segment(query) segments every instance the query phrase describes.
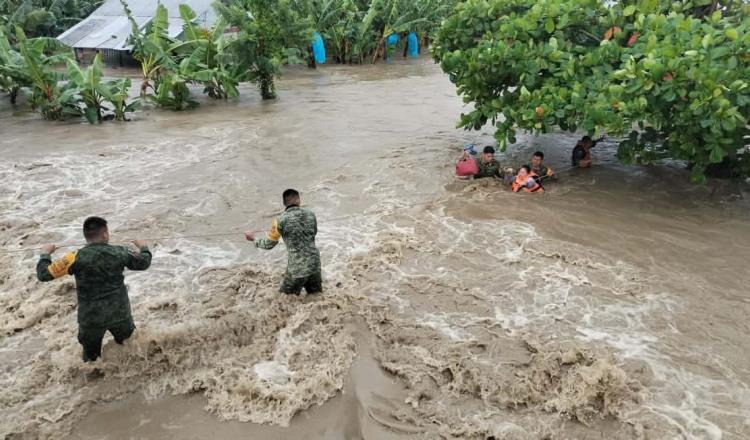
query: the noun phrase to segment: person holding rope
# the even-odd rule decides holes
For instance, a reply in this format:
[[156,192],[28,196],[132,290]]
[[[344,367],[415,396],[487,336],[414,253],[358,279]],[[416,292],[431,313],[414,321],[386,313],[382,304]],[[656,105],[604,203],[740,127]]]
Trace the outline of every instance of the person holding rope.
[[600,142],[606,138],[603,136],[596,140],[592,140],[590,136],[586,135],[578,141],[572,152],[571,164],[573,167],[586,168],[590,167],[591,163],[590,149],[595,147]]
[[278,218],[273,220],[272,225],[267,238],[256,240],[254,233],[249,231],[245,233],[246,239],[255,243],[256,248],[271,250],[278,244],[279,240],[283,239],[288,251],[288,265],[280,289],[281,293],[299,295],[303,288],[309,294],[322,293],[322,281],[320,255],[315,243],[315,238],[317,234],[317,220],[315,214],[311,211],[300,207],[301,201],[300,195],[295,189],[287,189],[282,196],[285,211]]
[[475,178],[497,178],[507,185],[510,184],[513,176],[512,169],[504,169],[500,163],[494,158],[495,150],[492,146],[485,146],[481,156],[477,158],[472,158],[469,151],[465,148],[462,160],[474,160],[476,164],[476,173],[472,176]]
[[544,153],[540,151],[536,151],[532,156],[530,166],[530,171],[534,173],[540,178],[536,179],[541,183],[541,179],[557,180],[557,176],[550,166],[543,165]]
[[78,305],[78,340],[83,348],[83,362],[92,362],[101,356],[102,341],[107,330],[112,334],[116,343],[121,344],[132,335],[135,328],[127,288],[124,283],[123,272],[125,268],[137,271],[147,270],[151,265],[152,255],[146,243],[140,239],[132,242],[138,250],[134,251],[122,246],[110,245],[108,227],[105,219],[98,217],[89,217],[83,223],[83,234],[87,244],[79,250],[71,252],[53,262],[51,256],[58,247],[54,244],[44,244],[36,269],[38,281],[49,282],[67,275],[75,276]]

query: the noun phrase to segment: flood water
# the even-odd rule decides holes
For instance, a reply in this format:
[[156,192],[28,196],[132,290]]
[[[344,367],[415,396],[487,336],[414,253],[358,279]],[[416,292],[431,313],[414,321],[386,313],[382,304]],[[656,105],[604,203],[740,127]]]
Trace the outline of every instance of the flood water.
[[[0,106],[0,352],[0,437],[99,439],[299,438],[340,439],[465,438],[526,439],[750,439],[750,207],[744,186],[721,181],[695,187],[677,164],[652,168],[617,164],[613,142],[595,149],[594,169],[566,171],[576,135],[525,136],[497,159],[515,167],[542,149],[549,165],[562,171],[543,195],[514,194],[494,181],[458,181],[452,171],[464,143],[490,144],[492,132],[465,132],[453,128],[464,106],[447,78],[428,60],[401,64],[290,70],[279,84],[280,100],[262,103],[250,86],[236,102],[208,102],[191,112],[142,111],[125,124],[52,123],[3,102]],[[149,271],[126,274],[137,331],[123,347],[106,337],[102,361],[83,365],[76,336],[74,280],[35,281],[36,251],[6,252],[50,242],[80,244],[80,225],[88,214],[107,217],[113,242],[146,237],[155,254]],[[283,245],[270,252],[255,249],[242,237],[242,230],[264,230],[281,210],[281,192],[288,187],[299,189],[304,205],[317,213],[326,292],[318,297],[288,298],[276,293],[287,260]]]

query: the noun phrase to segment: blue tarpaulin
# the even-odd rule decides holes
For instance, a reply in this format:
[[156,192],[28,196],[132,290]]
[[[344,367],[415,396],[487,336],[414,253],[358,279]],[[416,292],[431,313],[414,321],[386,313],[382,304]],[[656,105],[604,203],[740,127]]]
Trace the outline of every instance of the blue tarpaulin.
[[398,42],[399,38],[397,34],[393,33],[387,37],[387,45],[392,46],[394,45]]
[[416,34],[414,32],[410,32],[407,38],[408,48],[408,52],[409,56],[414,57],[419,57],[419,46]]
[[317,64],[325,64],[326,60],[326,54],[324,42],[321,35],[316,32],[313,36],[313,41],[312,46],[314,59]]

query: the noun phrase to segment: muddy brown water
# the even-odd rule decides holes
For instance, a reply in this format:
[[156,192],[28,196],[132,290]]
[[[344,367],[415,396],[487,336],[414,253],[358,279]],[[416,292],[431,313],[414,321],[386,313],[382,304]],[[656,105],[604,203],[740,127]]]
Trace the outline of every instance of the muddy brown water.
[[[0,254],[0,386],[0,435],[9,438],[317,438],[321,439],[484,438],[744,439],[750,437],[750,271],[750,210],[743,185],[721,181],[695,187],[677,163],[651,168],[619,165],[611,142],[596,148],[594,169],[562,172],[543,195],[513,194],[494,181],[456,181],[452,168],[464,142],[491,143],[491,132],[464,132],[453,128],[463,105],[438,67],[424,60],[389,65],[290,70],[281,82],[278,102],[261,102],[250,87],[237,102],[208,102],[191,112],[142,111],[130,123],[95,126],[42,121],[22,107],[0,104],[0,244],[4,250],[80,241],[79,224],[90,213],[109,218],[113,240],[226,233],[225,237],[155,239],[154,263],[148,272],[126,275],[138,331],[122,348],[106,337],[102,362],[84,366],[76,339],[74,286],[71,279],[39,284],[34,278],[35,251]],[[280,192],[289,187],[300,189],[304,203],[318,214],[326,291],[321,297],[287,298],[275,293],[286,260],[283,245],[270,253],[254,249],[243,240],[241,230],[266,228],[280,209]],[[497,159],[516,166],[540,148],[553,168],[566,169],[575,135],[526,136]]]

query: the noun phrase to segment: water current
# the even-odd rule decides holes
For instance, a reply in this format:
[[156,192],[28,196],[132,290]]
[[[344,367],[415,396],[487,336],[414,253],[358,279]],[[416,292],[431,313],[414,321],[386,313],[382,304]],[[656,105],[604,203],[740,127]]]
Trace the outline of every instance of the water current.
[[[637,167],[618,164],[611,141],[596,148],[593,169],[564,171],[543,195],[514,194],[494,181],[458,181],[452,174],[463,143],[491,144],[491,131],[467,132],[453,128],[464,105],[447,78],[429,61],[289,71],[279,84],[280,100],[263,103],[249,86],[237,102],[208,102],[191,112],[142,111],[130,123],[94,126],[43,121],[25,109],[0,104],[0,382],[0,438],[251,438],[738,439],[750,438],[750,210],[743,185],[725,182],[693,186],[680,166]],[[90,214],[108,218],[113,241],[153,237],[154,261],[148,272],[126,274],[137,331],[123,347],[106,337],[101,362],[82,364],[76,334],[76,303],[73,279],[38,283],[34,271],[38,251],[4,252],[49,243],[79,243],[82,220]],[[318,297],[285,297],[276,292],[287,259],[284,247],[262,252],[244,241],[241,230],[265,230],[281,208],[280,193],[289,186],[301,191],[303,204],[317,213],[326,292]],[[576,134],[525,136],[497,159],[515,167],[541,149],[552,168],[566,169]],[[223,234],[227,236],[160,239],[166,237]]]

